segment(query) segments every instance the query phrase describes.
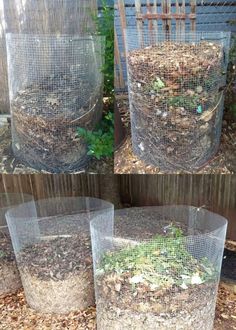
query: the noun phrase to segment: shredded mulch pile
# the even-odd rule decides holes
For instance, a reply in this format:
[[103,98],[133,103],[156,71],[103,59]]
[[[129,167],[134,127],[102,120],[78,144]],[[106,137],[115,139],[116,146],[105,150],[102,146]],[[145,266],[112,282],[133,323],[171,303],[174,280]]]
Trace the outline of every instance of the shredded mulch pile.
[[26,271],[42,280],[49,280],[53,279],[55,281],[63,280],[71,274],[76,274],[88,268],[92,268],[91,244],[90,237],[88,234],[81,232],[80,234],[69,237],[59,237],[55,239],[31,245],[21,251],[18,257],[18,263],[20,270],[26,269]]
[[[39,171],[22,163],[19,159],[16,159],[12,151],[11,145],[12,141],[11,134],[11,124],[9,119],[8,121],[4,118],[0,124],[0,171],[3,173],[24,174],[41,173],[52,173],[44,170]],[[113,174],[114,163],[113,158],[104,158],[99,160],[95,159],[90,159],[87,165],[82,168],[78,171],[74,171],[73,174],[84,173],[108,173]]]
[[[41,314],[36,312],[28,307],[24,295],[23,290],[19,290],[16,294],[7,296],[6,298],[0,300],[0,321],[2,330],[52,330],[56,329],[61,330],[61,329],[80,330],[96,330],[96,324],[95,319],[96,317],[96,311],[94,307],[88,309],[84,311],[73,312],[65,316],[61,316],[50,314]],[[236,330],[236,294],[234,294],[222,286],[220,286],[218,294],[215,323],[214,330]]]
[[221,91],[224,87],[226,81],[223,48],[220,44],[204,41],[199,42],[183,43],[169,41],[130,51],[127,60],[128,64],[130,107],[132,116],[133,148],[136,155],[150,165],[158,166],[164,170],[193,170],[198,168],[211,158],[218,146],[219,130],[216,128],[220,125],[223,99]]
[[95,322],[96,312],[94,306],[84,311],[80,311],[71,313],[65,316],[64,314],[63,316],[52,314],[40,314],[29,308],[25,300],[23,290],[19,290],[16,294],[7,296],[5,299],[0,299],[0,316],[1,330],[57,330],[65,329],[76,330],[96,330]]
[[11,241],[10,237],[6,235],[1,235],[1,231],[0,233],[0,266],[1,268],[1,264],[10,262],[15,260],[15,257]]
[[89,98],[87,95],[89,90],[93,90],[89,83],[78,79],[76,81],[71,72],[66,72],[47,77],[40,82],[33,84],[18,92],[11,103],[11,108],[13,128],[13,149],[16,156],[37,169],[56,172],[71,171],[87,163],[87,149],[84,140],[77,135],[77,127],[82,127],[90,130],[94,128],[102,116],[102,108],[98,89]]
[[[115,153],[114,167],[116,174],[156,174],[169,173],[169,171],[162,172],[160,168],[145,164],[146,163],[133,154],[132,148],[130,126],[129,105],[128,96],[126,93],[117,95],[117,104],[122,117],[122,120],[128,132],[128,136],[125,142]],[[221,143],[218,151],[212,160],[211,160],[203,167],[197,171],[187,172],[189,171],[177,171],[174,173],[188,173],[217,174],[221,173],[225,174],[236,173],[236,122],[229,113],[224,113],[224,117],[221,138]]]
[[[83,311],[74,312],[67,315],[43,314],[39,313],[28,307],[23,290],[19,290],[16,294],[8,295],[7,297],[0,299],[0,318],[1,330],[59,330],[63,329],[76,330],[96,330],[96,309],[93,307]],[[236,330],[236,293],[234,293],[221,282],[218,292],[214,330]]]

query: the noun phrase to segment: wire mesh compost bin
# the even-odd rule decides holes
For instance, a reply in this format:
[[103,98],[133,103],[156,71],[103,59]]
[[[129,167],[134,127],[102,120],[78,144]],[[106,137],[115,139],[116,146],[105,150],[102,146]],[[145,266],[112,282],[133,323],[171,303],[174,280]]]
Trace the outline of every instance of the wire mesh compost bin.
[[133,149],[135,154],[147,163],[168,171],[179,170],[196,170],[210,160],[218,148],[220,140],[224,99],[222,91],[226,82],[226,74],[230,37],[229,32],[209,33],[202,32],[196,33],[174,34],[167,36],[163,34],[158,34],[153,31],[140,34],[133,30],[126,30],[126,43],[129,92]]
[[227,222],[223,217],[203,209],[187,206],[165,206],[158,207],[135,208],[120,210],[115,214],[114,230],[112,235],[109,226],[101,228],[101,221],[95,219],[90,223],[94,264],[96,301],[97,307],[97,320],[98,330],[129,330],[177,330],[202,329],[209,330],[213,329],[217,291],[223,254]]
[[19,270],[27,301],[31,308],[44,313],[55,313],[62,314],[86,308],[94,304],[94,294],[91,245],[89,227],[90,220],[95,216],[102,219],[106,219],[108,223],[112,219],[113,209],[113,205],[107,202],[98,199],[90,198],[57,198],[55,199],[42,200],[35,203],[26,203],[16,208],[9,211],[6,216]]
[[22,285],[17,267],[13,249],[10,236],[7,225],[5,217],[5,213],[12,207],[17,205],[23,202],[32,201],[33,197],[29,195],[9,193],[0,194],[0,297],[4,297],[9,294],[13,293],[23,286]]
[[10,98],[12,118],[12,145],[15,156],[26,164],[37,169],[53,172],[69,172],[83,167],[87,161],[87,147],[83,139],[77,136],[77,128],[81,127],[91,130],[95,127],[102,115],[103,76],[101,72],[103,53],[104,38],[95,36],[80,37],[74,36],[62,36],[11,34],[7,34],[7,45],[9,80]]

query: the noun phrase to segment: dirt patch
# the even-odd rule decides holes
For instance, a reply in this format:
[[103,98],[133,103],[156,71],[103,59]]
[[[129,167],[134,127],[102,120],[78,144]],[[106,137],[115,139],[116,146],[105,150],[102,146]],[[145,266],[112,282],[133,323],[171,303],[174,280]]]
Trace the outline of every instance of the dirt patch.
[[148,174],[179,173],[220,174],[230,174],[236,172],[236,146],[235,142],[236,138],[236,124],[234,119],[228,113],[224,113],[224,117],[221,138],[220,146],[215,156],[207,164],[197,171],[186,170],[170,171],[164,171],[159,168],[147,164],[133,153],[132,147],[130,125],[129,105],[128,94],[120,94],[116,96],[119,110],[121,114],[123,123],[127,127],[128,135],[127,139],[123,145],[115,152],[114,163],[114,172],[117,174]]
[[67,237],[60,237],[48,240],[45,236],[46,241],[42,241],[33,245],[28,246],[21,251],[18,256],[18,263],[25,292],[29,305],[38,311],[46,313],[68,313],[68,312],[86,308],[94,304],[93,275],[92,267],[91,244],[89,235],[81,232],[80,234]]
[[22,287],[19,271],[18,271],[15,259],[13,248],[11,242],[10,237],[6,234],[1,233],[1,229],[0,231],[0,297],[4,297],[8,294],[16,292],[18,289]]

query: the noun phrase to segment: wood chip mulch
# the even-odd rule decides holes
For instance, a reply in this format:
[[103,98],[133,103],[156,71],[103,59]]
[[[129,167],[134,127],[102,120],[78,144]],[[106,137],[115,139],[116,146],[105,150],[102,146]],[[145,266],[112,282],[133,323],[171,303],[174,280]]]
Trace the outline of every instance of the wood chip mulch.
[[23,290],[19,290],[16,294],[10,295],[3,299],[0,299],[0,326],[1,330],[54,330],[58,329],[83,330],[96,330],[95,320],[96,316],[96,312],[94,306],[84,311],[75,312],[65,315],[41,314],[28,307],[26,303],[24,294]]
[[[41,314],[28,307],[25,300],[23,290],[19,290],[16,294],[9,295],[3,299],[0,299],[0,318],[1,330],[53,330],[59,329],[82,330],[96,330],[96,311],[94,306],[84,311],[75,312],[65,315]],[[220,285],[217,303],[215,323],[214,326],[214,330],[236,330],[236,295],[231,292],[222,285]]]
[[[128,95],[126,93],[117,95],[117,102],[118,108],[121,114],[122,120],[126,128],[127,128],[128,136],[123,145],[115,152],[114,167],[114,172],[117,174],[156,174],[161,174],[169,172],[164,172],[159,169],[145,163],[133,154],[132,148],[130,127],[129,106]],[[192,173],[207,174],[230,174],[236,172],[236,122],[232,120],[232,118],[225,112],[224,116],[220,148],[214,158],[198,171]],[[176,174],[184,172],[178,171]]]

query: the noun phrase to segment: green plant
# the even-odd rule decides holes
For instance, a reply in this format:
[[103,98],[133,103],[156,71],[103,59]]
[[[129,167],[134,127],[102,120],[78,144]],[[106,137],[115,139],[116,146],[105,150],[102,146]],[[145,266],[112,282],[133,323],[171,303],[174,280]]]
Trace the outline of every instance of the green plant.
[[112,157],[114,148],[114,114],[110,112],[106,114],[94,131],[87,130],[83,128],[77,128],[78,136],[83,138],[88,145],[88,155],[92,156],[100,160],[103,157]]
[[106,39],[105,42],[104,56],[105,60],[102,69],[104,76],[104,94],[107,96],[113,96],[114,90],[114,8],[108,5],[106,0],[102,0],[102,7],[100,11],[100,17],[94,16],[93,17],[96,27],[96,34],[98,35],[105,36]]
[[0,258],[1,258],[5,257],[6,253],[2,250],[0,248]]
[[154,236],[152,240],[142,243],[127,247],[118,251],[113,251],[105,254],[101,260],[100,267],[97,272],[100,275],[106,273],[114,272],[119,275],[128,274],[131,278],[130,283],[135,284],[144,282],[157,287],[166,288],[175,285],[185,289],[190,285],[201,284],[207,281],[216,279],[217,274],[212,264],[205,258],[198,260],[193,257],[189,252],[187,248],[186,240],[181,229],[170,224],[167,232],[165,236],[161,235]]
[[199,103],[199,97],[196,95],[192,96],[176,96],[172,97],[167,100],[167,103],[169,106],[182,107],[188,108],[190,110],[194,110],[198,107]]
[[164,88],[165,86],[164,82],[158,77],[156,79],[152,84],[151,89],[152,89],[157,92],[161,90],[160,89]]

